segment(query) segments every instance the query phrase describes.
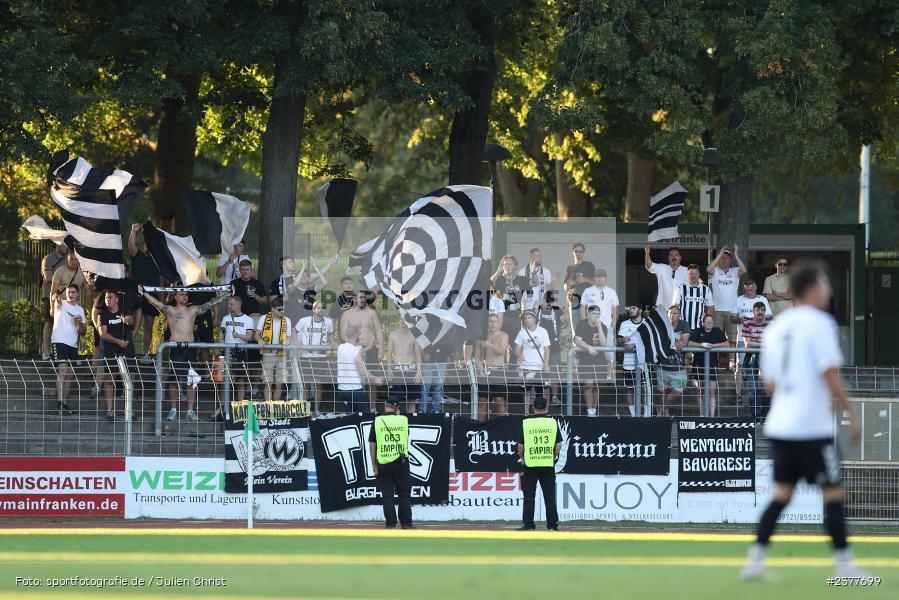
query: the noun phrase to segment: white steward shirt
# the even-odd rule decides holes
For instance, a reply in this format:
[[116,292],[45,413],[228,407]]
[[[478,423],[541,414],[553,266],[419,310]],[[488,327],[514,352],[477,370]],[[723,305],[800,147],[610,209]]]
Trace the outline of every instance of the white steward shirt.
[[732,267],[725,271],[719,267],[715,267],[713,272],[709,280],[709,286],[712,290],[714,298],[714,306],[717,311],[734,312],[738,294],[739,280],[739,267]]
[[681,264],[675,272],[668,263],[652,263],[649,271],[657,276],[658,290],[656,305],[664,307],[666,309],[674,304],[673,300],[675,287],[684,284],[688,283],[687,268]]
[[843,357],[839,347],[837,324],[830,315],[810,306],[803,306],[782,312],[766,329],[762,337],[761,370],[764,379],[776,385],[764,431],[769,438],[780,440],[800,440],[831,439],[834,434],[834,418],[832,396],[823,376],[824,371],[843,365]]

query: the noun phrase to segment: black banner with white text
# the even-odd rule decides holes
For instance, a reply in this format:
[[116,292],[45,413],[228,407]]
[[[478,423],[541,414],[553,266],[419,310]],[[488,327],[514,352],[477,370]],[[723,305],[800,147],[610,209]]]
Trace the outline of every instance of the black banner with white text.
[[[260,433],[252,439],[253,453],[254,493],[275,493],[308,490],[308,462],[309,418],[286,417],[277,419],[258,419]],[[229,493],[247,493],[247,479],[248,459],[247,444],[244,440],[245,415],[239,415],[237,411],[232,410],[225,420],[225,491]]]
[[[666,418],[566,417],[558,416],[557,420],[562,434],[559,458],[555,466],[556,473],[593,474],[666,475],[669,470],[671,431],[671,420]],[[523,470],[517,454],[517,443],[521,436],[521,417],[501,417],[485,423],[480,423],[458,416],[455,422],[455,465],[458,472],[474,471],[495,472]]]
[[[371,449],[368,442],[374,419],[373,415],[351,415],[327,419],[314,419],[310,425],[322,513],[354,506],[382,504],[372,465]],[[409,457],[413,504],[437,504],[448,501],[449,494],[450,418],[437,414],[409,415]]]
[[677,420],[678,448],[678,492],[755,492],[755,421],[751,418],[723,419],[695,417]]

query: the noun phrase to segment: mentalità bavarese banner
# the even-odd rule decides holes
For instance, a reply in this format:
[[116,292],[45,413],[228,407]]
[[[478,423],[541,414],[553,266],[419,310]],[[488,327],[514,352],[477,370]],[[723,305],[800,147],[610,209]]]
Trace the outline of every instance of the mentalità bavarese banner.
[[[359,505],[380,505],[382,500],[373,469],[369,438],[375,415],[354,414],[328,419],[314,419],[311,423],[312,442],[322,513]],[[409,461],[412,486],[411,490],[412,502],[420,504],[437,504],[449,501],[450,417],[437,414],[409,415]]]
[[[562,436],[559,458],[554,469],[560,473],[584,474],[664,475],[668,473],[670,465],[671,420],[666,418],[567,417],[556,417]],[[454,452],[456,470],[460,472],[471,471],[497,472],[523,470],[516,450],[521,434],[522,417],[498,417],[483,423],[457,416],[454,426],[455,447]]]
[[678,449],[678,470],[679,492],[755,492],[755,421],[751,418],[723,419],[697,417],[677,419]]
[[[259,402],[255,404],[260,432],[252,440],[253,454],[254,493],[272,493],[307,490],[310,430],[308,417],[295,416],[304,414],[306,402]],[[244,435],[246,419],[246,403],[234,402],[225,421],[225,491],[229,493],[247,493],[248,450]]]

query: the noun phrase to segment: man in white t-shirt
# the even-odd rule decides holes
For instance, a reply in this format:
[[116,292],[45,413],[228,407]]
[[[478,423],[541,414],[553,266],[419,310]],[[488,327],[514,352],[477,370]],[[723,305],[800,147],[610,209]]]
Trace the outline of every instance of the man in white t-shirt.
[[[254,341],[256,324],[252,318],[242,313],[242,300],[236,296],[229,296],[226,301],[228,312],[221,322],[220,327],[220,338],[223,343],[231,345],[243,346]],[[236,383],[235,390],[237,400],[244,400],[243,396],[247,383],[251,384],[248,369],[248,354],[246,349],[238,347],[230,350],[231,370]]]
[[[767,299],[763,296],[757,293],[757,284],[754,280],[748,279],[744,285],[744,294],[739,296],[736,300],[734,310],[730,317],[731,322],[741,331],[743,324],[753,319],[754,313],[753,308],[756,302],[762,302],[765,306],[765,315],[768,320],[773,319],[773,312]],[[738,335],[738,344],[741,348],[745,343],[742,339],[742,335]]]
[[282,349],[274,350],[263,348],[268,345],[289,345],[293,339],[293,333],[291,319],[285,315],[284,301],[276,295],[271,302],[271,312],[260,317],[258,321],[255,334],[256,340],[262,348],[261,353],[264,384],[264,401],[280,400],[282,386],[288,385],[292,382],[289,371],[290,367],[287,358],[287,351]]
[[219,259],[216,270],[219,285],[225,285],[230,284],[232,280],[240,277],[239,263],[243,260],[250,260],[250,257],[245,253],[245,242],[242,240],[234,246],[233,252],[229,254],[222,254]]
[[62,294],[54,292],[50,298],[50,305],[53,320],[50,341],[53,361],[58,365],[57,392],[57,405],[60,415],[73,415],[66,402],[73,372],[71,361],[78,360],[78,340],[86,332],[85,319],[85,311],[78,303],[80,291],[77,285],[69,284],[65,289],[65,301]]
[[329,366],[324,360],[326,355],[324,349],[333,343],[334,323],[332,319],[324,316],[326,306],[320,301],[314,301],[312,307],[312,314],[298,320],[296,327],[296,341],[303,346],[321,346],[323,350],[300,350],[300,362],[301,372],[307,388],[314,396],[314,409],[316,413],[320,413],[321,403],[323,396],[323,382],[326,378],[330,383],[334,380]]
[[548,288],[552,287],[553,281],[553,277],[551,271],[546,267],[542,265],[542,251],[538,248],[532,248],[530,251],[530,259],[528,264],[520,268],[517,275],[528,278],[532,293],[527,302],[530,306],[526,307],[536,309],[542,302],[542,297]]
[[[618,345],[632,352],[624,353],[622,364],[623,386],[626,390],[630,415],[636,416],[634,401],[634,390],[637,385],[642,385],[643,372],[645,361],[645,349],[640,336],[637,331],[643,321],[642,310],[639,306],[632,305],[627,307],[629,318],[623,321],[618,330]],[[649,416],[648,409],[644,409],[644,416]]]
[[760,518],[756,543],[752,545],[742,575],[744,580],[757,579],[764,574],[768,546],[779,517],[790,501],[798,481],[802,479],[821,488],[824,504],[824,524],[833,541],[836,576],[841,577],[863,577],[867,575],[854,566],[847,542],[839,459],[835,442],[835,422],[838,415],[848,415],[853,443],[859,442],[861,432],[854,406],[848,401],[839,370],[844,360],[839,347],[837,324],[825,311],[829,306],[831,291],[826,264],[819,260],[810,260],[796,265],[792,274],[790,293],[797,306],[783,312],[766,329],[762,337],[761,371],[773,402],[763,430],[772,445],[774,490],[772,500]]
[[[739,246],[735,244],[732,254],[727,245],[723,246],[716,257],[708,266],[706,270],[709,280],[709,286],[713,292],[715,313],[714,312],[715,326],[723,331],[732,346],[737,342],[738,328],[732,321],[731,316],[735,311],[740,277],[746,274],[748,270],[739,255]],[[731,266],[734,257],[738,265],[737,267]]]
[[523,327],[518,333],[514,341],[515,347],[515,356],[518,361],[526,389],[525,400],[526,405],[531,403],[531,395],[542,385],[540,373],[549,374],[550,347],[551,343],[548,332],[544,328],[537,326],[537,313],[528,310],[523,313]]
[[360,344],[361,326],[352,323],[345,330],[343,336],[344,342],[339,345],[337,351],[337,394],[338,406],[343,404],[348,412],[374,412],[374,407],[364,389],[363,381],[367,381],[377,386],[383,385],[383,380],[375,376],[366,368]]
[[658,289],[656,305],[666,309],[675,303],[673,301],[675,289],[681,285],[688,283],[688,277],[687,268],[681,264],[681,255],[679,249],[671,248],[668,252],[668,264],[652,262],[650,246],[645,246],[644,251],[644,265],[647,271],[656,275]]

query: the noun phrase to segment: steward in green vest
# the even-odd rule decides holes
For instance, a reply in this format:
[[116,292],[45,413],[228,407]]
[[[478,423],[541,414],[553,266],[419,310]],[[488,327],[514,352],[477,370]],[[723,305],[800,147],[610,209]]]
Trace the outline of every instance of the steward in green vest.
[[519,530],[535,530],[534,520],[536,489],[539,481],[544,499],[548,530],[558,530],[558,516],[556,502],[554,465],[558,458],[561,445],[561,432],[556,420],[547,416],[547,402],[543,396],[535,396],[533,403],[533,416],[524,419],[518,445],[518,452],[524,464],[521,484],[524,496],[523,513],[523,525]]
[[[373,422],[369,437],[371,459],[379,490],[382,495],[383,509],[387,528],[395,528],[398,522],[403,529],[413,529],[411,506],[411,482],[408,458],[409,428],[407,417],[399,414],[399,401],[389,396],[384,402],[385,413],[377,416]],[[398,497],[399,519],[395,507],[394,494]]]

